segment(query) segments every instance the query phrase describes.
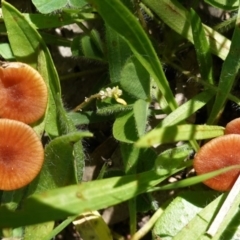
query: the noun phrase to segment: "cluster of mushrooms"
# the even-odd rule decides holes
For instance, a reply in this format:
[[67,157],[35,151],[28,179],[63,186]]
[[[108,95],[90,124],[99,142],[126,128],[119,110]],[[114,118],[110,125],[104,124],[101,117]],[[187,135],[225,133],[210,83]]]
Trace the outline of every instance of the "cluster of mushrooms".
[[[203,146],[196,154],[194,158],[193,165],[196,172],[199,175],[220,169],[226,167],[240,164],[240,118],[236,118],[227,124],[225,130],[225,134],[210,141]],[[236,168],[227,172],[205,181],[204,184],[213,189],[219,191],[227,191],[231,189],[238,177],[240,172],[240,168]]]
[[31,182],[39,173],[43,164],[44,158],[44,150],[41,141],[39,137],[30,125],[39,120],[44,114],[46,110],[48,98],[47,87],[41,75],[33,68],[26,64],[17,62],[11,63],[2,63],[0,67],[0,190],[14,190],[25,186]]

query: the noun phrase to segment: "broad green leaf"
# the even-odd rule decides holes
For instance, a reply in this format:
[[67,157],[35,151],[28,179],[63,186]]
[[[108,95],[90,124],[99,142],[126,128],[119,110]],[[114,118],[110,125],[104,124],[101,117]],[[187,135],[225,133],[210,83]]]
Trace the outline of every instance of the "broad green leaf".
[[[38,55],[40,50],[38,45],[44,44],[40,36],[37,32],[28,22],[20,12],[8,3],[2,0],[2,5],[3,16],[4,22],[6,27],[11,48],[17,60],[24,62],[31,65],[36,68],[37,66]],[[18,46],[21,45],[21,47]]]
[[75,37],[72,42],[71,49],[73,56],[82,56],[87,58],[90,59],[103,61],[105,59],[104,58],[102,50],[101,41],[98,33],[96,30],[92,30],[90,34],[89,32],[89,35],[79,36]]
[[134,145],[126,143],[121,143],[120,147],[125,171],[128,174],[138,173],[151,170],[154,168],[154,164],[157,157],[156,153],[151,149],[150,148],[146,149],[144,149],[136,148]]
[[157,55],[147,35],[133,14],[119,1],[97,0],[89,0],[97,10],[106,23],[125,39],[134,54],[141,64],[145,67],[148,72],[153,78],[162,94],[166,104],[168,107],[167,111],[174,110],[177,106],[177,105],[172,92],[170,88]]
[[[127,60],[129,58],[132,56],[132,52],[124,39],[113,29],[106,24],[105,26],[106,32],[106,44],[108,61],[110,80],[111,82],[115,83],[120,81],[121,71]],[[122,3],[129,9],[133,10],[133,2],[127,0],[123,0]]]
[[226,10],[234,10],[238,8],[238,0],[203,0],[207,3],[215,7],[220,8]]
[[44,78],[45,77],[49,82],[49,97],[48,110],[46,114],[46,119],[45,130],[49,137],[55,137],[60,135],[59,124],[58,119],[57,112],[61,106],[56,102],[55,98],[57,94],[61,94],[61,91],[59,83],[59,79],[54,65],[49,52],[47,48],[44,47],[44,50],[40,52],[38,59],[38,70]]
[[127,92],[129,94],[137,99],[141,99],[146,100],[150,98],[150,77],[148,73],[142,66],[138,60],[134,57],[131,57],[131,58],[127,60],[121,72],[120,82],[121,88]]
[[212,191],[188,191],[182,193],[178,196],[170,203],[156,223],[153,229],[153,234],[159,237],[163,240],[172,240],[175,235],[181,231],[196,215],[198,213],[206,206],[209,201],[213,200],[216,196],[216,192]]
[[192,36],[193,34],[194,46],[196,51],[199,68],[201,76],[201,78],[211,84],[214,84],[213,73],[213,67],[212,69],[213,64],[210,49],[204,29],[200,18],[192,8],[190,11],[191,20]]
[[75,178],[75,174],[74,165],[75,157],[73,154],[74,145],[84,137],[90,137],[93,135],[88,132],[74,132],[69,134],[58,137],[53,140],[46,146],[45,151],[45,159],[43,167],[37,179],[32,183],[31,183],[29,191],[32,189],[37,193],[45,191],[49,189],[52,189],[78,183],[78,182]]
[[[0,227],[14,227],[40,223],[43,222],[65,218],[71,215],[77,215],[88,211],[92,211],[105,208],[109,206],[114,205],[127,200],[137,195],[146,191],[167,178],[170,174],[169,171],[163,170],[161,172],[155,173],[155,171],[150,171],[138,174],[139,175],[130,175],[122,177],[117,177],[82,183],[79,185],[74,185],[55,189],[38,194],[35,194],[24,201],[21,210],[13,212],[5,207],[0,207]],[[180,170],[177,170],[170,173],[173,174]]]
[[182,240],[203,239],[204,235],[209,225],[209,223],[213,218],[222,202],[225,197],[225,193],[214,200],[198,213],[181,231],[172,238],[174,240]]
[[183,141],[196,140],[213,138],[224,134],[224,128],[219,126],[199,125],[190,125],[185,124],[187,125],[175,125],[158,129],[154,129],[141,138],[136,142],[136,146],[141,147],[147,147],[152,146],[155,144],[171,143],[172,142]]
[[154,169],[155,163],[157,156],[156,152],[152,149],[150,148],[146,148],[148,149],[141,149],[139,159],[138,158],[137,171],[138,173],[146,171],[150,171],[150,170]]
[[135,174],[137,171],[137,167],[140,154],[141,155],[139,150],[141,149],[137,148],[132,144],[121,143],[120,147],[121,149],[121,153],[123,161],[124,169],[125,173],[129,175],[130,174]]
[[230,92],[233,86],[240,67],[240,57],[238,53],[240,52],[240,48],[239,44],[240,40],[240,31],[239,26],[240,20],[239,22],[240,14],[240,3],[239,5],[238,16],[238,20],[236,20],[236,23],[232,38],[232,42],[229,53],[226,58],[222,66],[218,88],[217,94],[209,117],[208,118],[207,123],[210,124],[214,123],[219,118],[222,111],[223,107],[226,102],[227,98],[227,96]]
[[[66,110],[64,109],[61,97],[59,94],[56,94],[55,99],[54,99],[58,107],[57,109],[58,127],[62,135],[63,134],[67,134],[72,133],[72,134],[76,133],[76,137],[78,135],[78,131],[71,120],[68,116]],[[74,175],[75,179],[76,182],[80,182],[82,181],[83,171],[85,164],[85,157],[83,148],[82,143],[79,141],[74,144],[73,149],[74,161],[72,162],[74,171]],[[86,135],[90,137],[89,133]],[[84,133],[80,133],[83,134],[84,137]]]
[[[191,42],[193,42],[193,39],[191,27],[191,19],[188,12],[178,1],[174,0],[141,0],[147,6],[171,28],[178,33],[183,37],[187,39]],[[211,52],[219,57],[224,60],[229,52],[231,42],[225,37],[206,25],[203,25],[210,46]]]
[[[240,199],[239,194],[234,202],[217,232],[217,233],[213,238],[206,234],[206,230],[209,228],[210,224],[213,220],[219,210],[219,209],[226,197],[227,193],[222,195],[208,205],[200,212],[177,233],[176,231],[173,239],[177,240],[182,239],[186,240],[199,239],[209,240],[211,239],[215,240],[220,239],[227,239],[238,240],[239,227],[238,229],[239,221],[238,222],[239,213],[238,208]],[[198,194],[198,199],[201,199],[201,195]],[[194,192],[191,192],[191,195],[194,195]],[[208,191],[207,194],[212,193]],[[180,211],[177,208],[176,211]],[[174,219],[171,220],[174,222]]]
[[92,41],[98,50],[102,55],[103,57],[104,55],[104,49],[103,45],[102,40],[98,31],[94,29],[89,33],[89,34],[92,40]]
[[138,135],[133,111],[129,111],[125,113],[120,113],[117,117],[114,123],[113,128],[113,134],[116,139],[120,141],[128,143],[132,143],[136,141],[138,139]]
[[184,145],[174,148],[169,149],[161,153],[157,158],[155,164],[155,168],[158,169],[166,169],[170,170],[175,169],[182,165],[184,160],[186,160],[193,152],[193,150],[189,145],[185,144]]
[[7,43],[1,43],[0,46],[0,56],[6,60],[11,60],[15,59],[15,58],[11,49],[10,45]]
[[46,14],[49,13],[53,12],[57,10],[60,10],[68,5],[72,7],[75,7],[80,8],[86,5],[86,1],[84,0],[50,0],[52,1],[44,0],[32,0],[33,4],[35,5],[39,12]]
[[148,114],[148,108],[149,104],[145,101],[141,99],[139,99],[134,103],[133,110],[136,127],[137,133],[139,138],[140,137],[145,134],[146,129]]
[[110,81],[113,82],[119,82],[120,80],[121,72],[124,65],[127,60],[132,54],[132,53],[128,45],[120,35],[113,29],[106,24],[106,41],[107,51],[109,66]]
[[108,121],[112,119],[113,117],[111,115],[103,116],[96,114],[96,112],[92,111],[85,111],[83,112],[70,112],[68,113],[68,117],[71,119],[75,126],[76,125],[87,124],[101,122]]

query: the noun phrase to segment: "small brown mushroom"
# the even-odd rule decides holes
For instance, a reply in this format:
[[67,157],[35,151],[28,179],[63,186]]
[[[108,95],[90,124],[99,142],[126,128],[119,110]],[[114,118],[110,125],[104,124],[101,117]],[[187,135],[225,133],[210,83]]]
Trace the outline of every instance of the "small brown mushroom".
[[43,79],[39,73],[33,68],[26,64],[22,63],[14,62],[16,63],[7,63],[3,64],[0,68],[0,117],[5,118],[17,120],[29,124],[35,122],[43,116],[46,110],[48,94],[46,85]]
[[[236,134],[229,134],[214,139],[205,144],[196,154],[194,158],[193,165],[198,176],[199,175],[204,174],[213,171],[226,167],[240,164],[240,135]],[[204,180],[204,184],[213,189],[219,191],[226,191],[230,190],[237,178],[240,172],[240,169],[235,169],[227,172],[214,177],[205,181]]]
[[228,134],[240,134],[240,118],[237,118],[233,120],[228,123],[225,128],[225,132],[223,133]]
[[36,177],[40,170],[42,166],[44,158],[44,150],[41,142],[37,135],[31,127],[21,122],[13,120],[5,119],[0,119],[0,190],[14,190],[22,187],[28,184]]

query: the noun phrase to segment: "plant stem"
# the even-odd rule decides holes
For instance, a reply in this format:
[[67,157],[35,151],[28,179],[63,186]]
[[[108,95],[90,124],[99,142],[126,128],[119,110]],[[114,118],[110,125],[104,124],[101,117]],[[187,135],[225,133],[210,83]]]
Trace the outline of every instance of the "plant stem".
[[164,212],[162,208],[159,208],[154,214],[148,222],[137,232],[132,236],[131,240],[138,240],[144,237],[151,229],[155,223],[159,218],[163,212]]

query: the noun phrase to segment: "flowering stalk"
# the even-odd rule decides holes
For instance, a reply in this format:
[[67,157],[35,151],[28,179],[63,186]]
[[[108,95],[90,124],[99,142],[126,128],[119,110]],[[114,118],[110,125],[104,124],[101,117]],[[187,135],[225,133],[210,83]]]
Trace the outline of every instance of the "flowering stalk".
[[108,98],[114,98],[116,101],[117,102],[123,105],[127,105],[126,101],[120,97],[122,94],[122,90],[117,86],[112,88],[109,87],[104,90],[102,90],[98,93],[90,96],[89,98],[85,98],[85,101],[76,107],[73,111],[80,111],[88,104],[93,100],[96,99],[100,99],[102,100]]

